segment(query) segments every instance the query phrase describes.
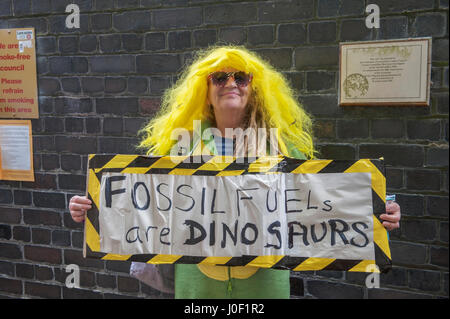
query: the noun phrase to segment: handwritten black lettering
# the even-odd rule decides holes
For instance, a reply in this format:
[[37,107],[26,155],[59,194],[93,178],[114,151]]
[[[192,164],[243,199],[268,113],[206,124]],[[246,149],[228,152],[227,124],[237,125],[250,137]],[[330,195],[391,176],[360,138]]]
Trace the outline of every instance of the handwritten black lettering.
[[223,238],[221,242],[221,246],[223,249],[226,245],[226,234],[228,233],[230,236],[233,242],[234,246],[236,246],[237,238],[237,231],[238,225],[238,221],[237,219],[234,225],[234,233],[232,232],[228,226],[224,223],[222,223],[223,227]]
[[215,244],[215,221],[212,221],[210,224],[210,239],[209,244],[210,246],[214,246]]
[[[336,243],[336,232],[340,237],[344,243],[344,244],[348,244],[349,243],[347,239],[344,234],[345,232],[349,230],[349,226],[348,225],[345,221],[338,219],[333,219],[328,221],[329,224],[331,228],[331,246],[334,246]],[[342,227],[341,229],[338,229],[337,224],[338,223],[340,223]]]
[[176,208],[183,211],[187,212],[191,210],[194,206],[195,205],[195,201],[193,197],[187,194],[182,193],[180,190],[183,187],[188,187],[192,189],[193,189],[192,186],[186,184],[182,184],[178,186],[176,190],[177,192],[178,193],[191,199],[192,201],[191,207],[190,205],[189,208],[182,209],[184,208],[174,207]]
[[216,195],[217,191],[215,188],[213,191],[213,197],[211,205],[211,214],[220,213],[225,213],[225,211],[215,211],[215,207]]
[[323,208],[321,209],[324,211],[328,212],[332,210],[332,206],[327,204],[332,202],[330,200],[326,200],[322,203],[328,207],[327,209]]
[[[241,233],[241,242],[246,245],[251,245],[256,242],[256,241],[258,237],[258,230],[256,225],[252,223],[246,223],[244,227],[242,228]],[[253,230],[253,238],[251,241],[246,235],[246,230],[249,228]]]
[[[140,243],[144,243],[143,242],[140,238],[139,233],[139,227],[137,226],[129,229],[126,235],[126,241],[129,243],[133,243],[137,241],[139,241]],[[129,234],[133,234],[135,236],[130,238],[129,236],[132,236]]]
[[[198,223],[192,220],[184,220],[186,221],[182,224],[188,226],[190,231],[190,236],[184,243],[184,245],[194,245],[200,242],[206,238],[206,231],[201,224]],[[196,237],[195,236],[195,231],[196,229],[200,231],[200,235]]]
[[322,226],[323,234],[321,238],[319,240],[316,236],[315,227],[314,223],[312,226],[311,224],[311,237],[314,242],[315,243],[320,242],[326,236],[327,232],[327,227],[325,222],[322,222],[321,224]]
[[[178,243],[190,246],[199,244],[203,247],[215,247],[214,252],[235,251],[232,246],[239,247],[238,253],[243,246],[252,253],[263,245],[271,250],[292,249],[297,256],[307,245],[312,249],[326,249],[348,245],[354,250],[368,246],[371,241],[370,235],[371,223],[346,219],[347,214],[353,213],[356,209],[347,210],[336,208],[335,196],[319,198],[323,194],[303,184],[293,184],[291,189],[259,188],[260,183],[245,184],[246,188],[234,188],[230,197],[226,192],[227,188],[215,186],[201,187],[181,179],[159,181],[154,186],[142,179],[134,183],[126,183],[127,174],[123,176],[109,176],[105,178],[105,199],[106,207],[122,209],[123,205],[115,195],[126,193],[126,205],[135,210],[136,216],[142,218],[142,211],[150,212],[143,221],[149,224],[137,226],[135,222],[126,228],[124,244],[143,245],[148,243],[149,251],[172,245],[176,238]],[[322,212],[334,212],[340,212],[331,219],[330,215]],[[283,201],[286,214],[295,213],[304,213],[296,215],[283,215]],[[185,219],[181,212],[189,213],[190,219]],[[255,222],[264,215],[267,219],[262,222]],[[172,232],[172,227],[176,228],[176,236]]]
[[108,176],[110,177],[106,177],[105,184],[105,197],[106,207],[111,208],[112,202],[112,195],[116,195],[118,194],[125,193],[127,189],[123,188],[115,190],[112,190],[112,182],[121,181],[125,180],[127,176]]
[[201,215],[204,215],[205,200],[206,190],[204,186],[202,189],[201,209]]
[[[136,209],[141,210],[147,210],[150,204],[150,195],[148,190],[146,186],[143,182],[138,182],[136,183],[135,183],[131,193],[132,201],[133,204]],[[137,198],[136,194],[139,186],[142,186],[145,192],[146,198],[145,204],[143,206],[139,206],[139,205],[137,202]]]
[[170,242],[164,241],[161,239],[164,237],[168,235],[169,235],[170,231],[170,228],[166,227],[165,227],[161,229],[160,236],[160,243],[166,245],[170,245]]
[[278,192],[274,191],[274,201],[275,205],[273,206],[275,206],[272,210],[269,206],[269,197],[270,189],[268,189],[266,199],[266,207],[268,211],[269,212],[271,213],[277,210],[277,203],[278,205],[277,198],[277,193]]
[[308,194],[307,209],[307,210],[314,209],[318,209],[318,206],[310,206],[311,196],[311,190],[309,190]]
[[165,195],[166,194],[161,193],[161,189],[160,191],[161,185],[169,186],[167,185],[169,184],[164,183],[160,183],[156,188],[157,192],[168,200],[169,204],[167,208],[165,209],[163,209],[158,206],[157,205],[158,210],[163,211],[167,211],[171,208],[172,204],[172,202],[170,198]]
[[153,226],[148,226],[145,234],[146,235],[146,239],[147,243],[149,241],[148,234],[151,229],[156,229],[159,227]]
[[[307,227],[303,225],[299,222],[294,221],[289,223],[288,224],[289,229],[288,236],[288,247],[291,248],[293,247],[293,240],[294,236],[298,236],[301,235],[303,239],[303,244],[306,246],[310,245],[309,244],[307,240]],[[302,232],[295,232],[294,229],[294,225],[299,225],[302,230]]]
[[268,230],[269,233],[275,235],[278,241],[278,244],[276,245],[267,243],[264,248],[268,248],[272,247],[275,249],[280,249],[282,244],[281,234],[279,230],[275,228],[277,228],[281,226],[281,225],[280,221],[276,221],[269,225]]
[[301,200],[299,199],[294,198],[288,199],[288,192],[292,192],[300,190],[298,189],[286,189],[284,193],[285,193],[285,210],[286,214],[289,213],[301,212],[304,210],[300,209],[297,209],[299,210],[293,209],[289,210],[288,207],[288,202],[301,202]]
[[238,216],[240,216],[240,200],[250,200],[254,198],[251,196],[240,197],[239,194],[239,192],[241,192],[253,190],[257,190],[260,188],[248,188],[246,189],[238,189],[236,190],[237,198],[237,206]]
[[[308,246],[310,244],[315,244],[327,240],[327,245],[333,246],[337,245],[337,238],[340,238],[343,244],[346,245],[350,244],[356,247],[364,248],[371,242],[365,232],[369,227],[366,223],[358,221],[350,224],[343,220],[339,219],[332,219],[330,220],[324,221],[319,224],[314,224],[304,225],[297,221],[288,222],[288,248],[291,249],[294,247],[295,237],[300,236],[301,238],[301,242],[304,246]],[[268,232],[273,235],[273,231],[269,226]],[[322,228],[321,232],[316,230],[316,226]],[[272,245],[266,245],[266,247],[272,247]],[[317,232],[320,232],[320,237],[318,236]],[[350,236],[354,236],[348,240]]]
[[356,222],[352,224],[352,229],[363,236],[365,240],[366,241],[362,244],[357,244],[354,239],[355,238],[351,238],[350,243],[355,246],[360,247],[366,247],[369,242],[369,240],[365,233],[358,228],[357,225],[361,225],[366,229],[370,227],[366,224],[362,222]]

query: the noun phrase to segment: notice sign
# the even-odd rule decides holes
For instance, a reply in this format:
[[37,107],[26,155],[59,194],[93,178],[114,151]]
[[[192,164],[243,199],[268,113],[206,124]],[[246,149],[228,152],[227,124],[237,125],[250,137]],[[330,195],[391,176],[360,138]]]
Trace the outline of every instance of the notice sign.
[[151,157],[132,155],[91,155],[89,159],[87,196],[93,201],[93,208],[88,211],[85,223],[85,241],[84,252],[86,257],[118,260],[139,261],[150,263],[181,263],[242,266],[291,269],[296,271],[329,269],[366,272],[376,263],[382,271],[389,268],[391,260],[386,231],[376,216],[385,211],[385,180],[382,160],[337,161],[325,160],[306,161],[283,157],[261,157],[244,162],[237,158],[230,162],[223,162],[222,156],[184,157]]
[[339,105],[420,105],[425,106],[429,105],[430,77],[431,38],[422,38],[418,39],[410,39],[381,41],[340,43],[340,78]]
[[36,58],[35,51],[35,36],[33,27],[23,29],[0,29],[0,118],[39,118],[37,91]]
[[0,180],[30,181],[34,181],[33,159],[32,140],[32,135],[31,120],[0,120]]

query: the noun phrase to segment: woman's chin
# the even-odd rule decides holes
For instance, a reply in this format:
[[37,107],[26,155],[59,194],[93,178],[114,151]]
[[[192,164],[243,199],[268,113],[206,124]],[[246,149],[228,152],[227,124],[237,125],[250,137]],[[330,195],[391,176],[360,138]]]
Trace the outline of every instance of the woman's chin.
[[227,114],[229,113],[242,112],[246,109],[240,106],[232,105],[222,106],[221,109],[222,113]]
[[225,111],[228,110],[232,111],[233,110],[241,110],[245,109],[245,106],[240,100],[236,99],[230,98],[228,99],[223,101],[223,103],[220,103],[219,108]]

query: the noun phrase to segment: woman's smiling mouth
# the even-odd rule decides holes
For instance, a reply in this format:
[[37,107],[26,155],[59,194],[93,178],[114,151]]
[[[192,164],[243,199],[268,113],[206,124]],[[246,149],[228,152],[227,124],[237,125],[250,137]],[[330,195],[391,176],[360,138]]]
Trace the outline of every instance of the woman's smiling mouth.
[[233,95],[240,96],[239,92],[233,91],[228,91],[230,92],[226,92],[220,95],[225,96]]

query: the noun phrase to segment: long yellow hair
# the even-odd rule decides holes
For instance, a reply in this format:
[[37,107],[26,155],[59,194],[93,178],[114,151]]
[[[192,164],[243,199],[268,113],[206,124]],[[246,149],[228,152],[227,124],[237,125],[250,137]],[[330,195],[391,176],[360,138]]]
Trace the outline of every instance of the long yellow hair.
[[207,76],[212,72],[228,67],[253,74],[252,87],[251,108],[258,110],[260,116],[248,116],[264,122],[256,124],[268,128],[274,127],[278,129],[278,147],[281,154],[288,155],[287,143],[301,151],[308,158],[313,158],[315,152],[312,137],[312,121],[295,98],[293,90],[284,76],[258,55],[242,47],[232,46],[220,46],[198,52],[192,64],[184,70],[178,81],[163,94],[160,112],[139,132],[144,135],[138,147],[146,150],[147,154],[167,154],[176,141],[171,139],[171,134],[174,129],[183,128],[192,131],[194,120],[198,120],[214,122],[214,115],[211,106],[207,104],[208,81]]

